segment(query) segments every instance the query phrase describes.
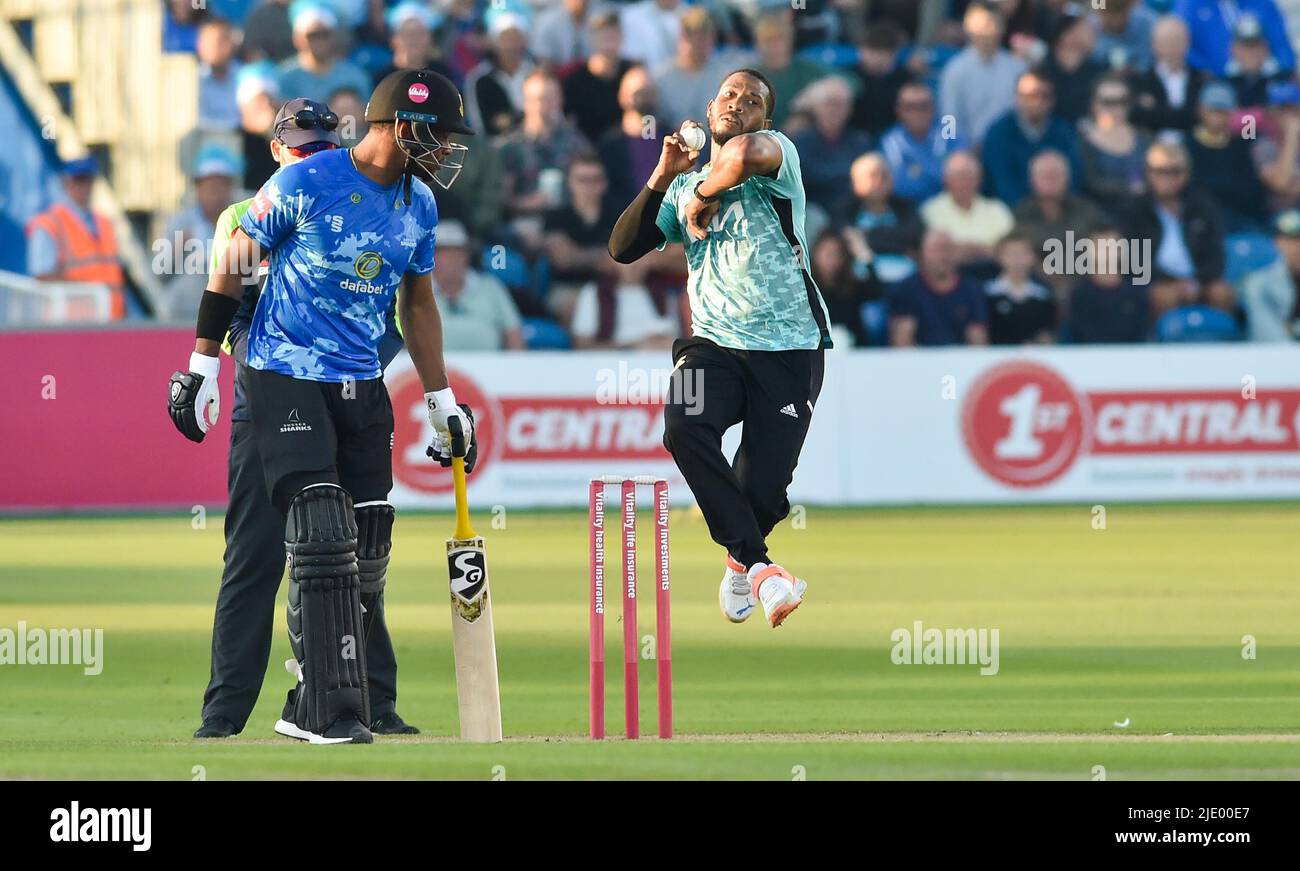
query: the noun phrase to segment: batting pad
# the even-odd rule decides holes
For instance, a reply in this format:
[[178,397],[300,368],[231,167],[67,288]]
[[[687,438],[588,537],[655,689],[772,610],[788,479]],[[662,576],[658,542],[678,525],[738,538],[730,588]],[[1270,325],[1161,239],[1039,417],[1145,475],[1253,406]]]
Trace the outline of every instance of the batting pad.
[[298,693],[294,720],[299,727],[320,735],[342,715],[352,715],[364,724],[369,725],[368,689],[366,682],[365,647],[357,554],[358,531],[349,494],[338,485],[322,484],[305,488],[294,496],[288,511],[286,538],[290,583],[287,615],[291,645],[302,670],[303,682]]

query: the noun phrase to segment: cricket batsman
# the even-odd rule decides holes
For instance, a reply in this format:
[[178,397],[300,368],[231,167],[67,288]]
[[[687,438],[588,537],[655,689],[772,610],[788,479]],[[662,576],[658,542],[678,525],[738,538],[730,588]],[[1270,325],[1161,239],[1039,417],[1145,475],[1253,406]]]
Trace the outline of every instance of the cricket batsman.
[[189,371],[172,375],[168,402],[174,423],[188,438],[201,442],[217,413],[218,348],[241,301],[247,267],[269,255],[269,271],[246,338],[246,396],[266,494],[282,519],[289,567],[289,631],[299,682],[275,730],[280,734],[317,744],[372,742],[366,631],[384,586],[391,545],[393,413],[377,353],[395,297],[406,346],[424,387],[433,437],[430,454],[451,465],[450,420],[472,440],[473,416],[455,401],[443,360],[442,329],[431,281],[437,209],[431,189],[415,175],[418,168],[446,189],[460,172],[467,149],[452,137],[473,132],[464,122],[462,97],[450,81],[431,71],[401,70],[379,82],[366,109],[369,132],[352,150],[329,150],[279,170],[257,194],[232,237],[202,299]]
[[[236,370],[228,474],[228,507],[225,517],[224,568],[214,616],[210,680],[204,695],[201,725],[195,738],[225,738],[242,732],[260,694],[271,648],[274,602],[285,567],[284,521],[268,498],[245,395],[247,377],[246,354],[249,329],[266,271],[261,265],[257,283],[247,283],[222,349],[234,359]],[[373,734],[410,734],[419,732],[396,713],[396,659],[384,619],[382,594],[362,599],[371,630],[367,635],[366,650]],[[296,164],[314,154],[339,148],[338,117],[323,104],[298,97],[283,104],[276,117],[269,149],[280,167]],[[250,198],[229,206],[218,219],[210,256],[209,274],[217,272],[226,247],[254,200]],[[380,365],[385,368],[403,345],[390,307],[386,334],[379,348]]]
[[[614,260],[627,264],[672,241],[685,244],[693,335],[673,343],[675,378],[687,379],[698,388],[688,407],[682,390],[671,390],[665,406],[665,444],[698,501],[714,541],[726,548],[726,569],[720,588],[720,605],[726,619],[743,623],[760,602],[770,626],[777,627],[801,604],[807,586],[770,557],[765,538],[789,512],[788,491],[822,383],[825,349],[831,347],[826,308],[811,276],[804,233],[805,201],[798,153],[788,137],[771,129],[776,95],[770,82],[758,71],[743,68],[728,75],[706,109],[707,130],[712,140],[711,162],[692,172],[704,140],[689,120],[678,133],[666,137],[660,159],[646,185],[620,217],[610,238],[609,251]],[[743,422],[743,438],[732,463],[722,453],[723,433]]]

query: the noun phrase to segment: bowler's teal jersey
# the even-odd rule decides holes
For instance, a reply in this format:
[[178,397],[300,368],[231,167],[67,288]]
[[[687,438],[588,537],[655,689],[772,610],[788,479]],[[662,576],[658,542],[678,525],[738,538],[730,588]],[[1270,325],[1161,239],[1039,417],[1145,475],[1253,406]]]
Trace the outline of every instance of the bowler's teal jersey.
[[386,187],[372,182],[356,169],[347,150],[324,151],[280,170],[268,180],[240,221],[240,227],[269,254],[269,274],[252,319],[247,342],[247,366],[306,380],[331,383],[379,378],[382,374],[378,349],[394,299],[406,274],[425,274],[433,269],[435,228],[438,218],[433,194],[423,181],[412,179],[410,206],[405,204],[402,181]]
[[660,207],[656,222],[668,242],[683,242],[689,267],[688,289],[694,334],[727,348],[767,351],[827,348],[831,346],[826,308],[809,270],[808,247],[804,232],[806,199],[801,178],[799,155],[791,140],[777,131],[760,131],[757,135],[773,136],[782,148],[783,160],[775,177],[755,176],[721,194],[719,208],[705,240],[697,242],[686,230],[685,211],[697,183],[708,176],[711,167],[680,175],[672,181]]

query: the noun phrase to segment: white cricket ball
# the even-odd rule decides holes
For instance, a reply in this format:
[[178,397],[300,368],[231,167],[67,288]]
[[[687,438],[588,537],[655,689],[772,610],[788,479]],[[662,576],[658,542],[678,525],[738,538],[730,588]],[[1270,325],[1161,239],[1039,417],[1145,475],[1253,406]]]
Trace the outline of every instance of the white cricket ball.
[[682,127],[679,131],[679,138],[686,147],[688,151],[699,151],[703,149],[707,140],[705,130],[699,126],[691,126],[687,127]]

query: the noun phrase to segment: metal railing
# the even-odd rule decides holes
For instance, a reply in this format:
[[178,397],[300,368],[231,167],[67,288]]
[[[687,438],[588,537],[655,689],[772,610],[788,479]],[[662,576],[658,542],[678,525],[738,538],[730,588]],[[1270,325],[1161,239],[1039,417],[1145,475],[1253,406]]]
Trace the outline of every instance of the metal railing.
[[52,325],[108,323],[111,319],[112,294],[106,285],[95,283],[42,281],[15,273],[0,271],[0,328]]

